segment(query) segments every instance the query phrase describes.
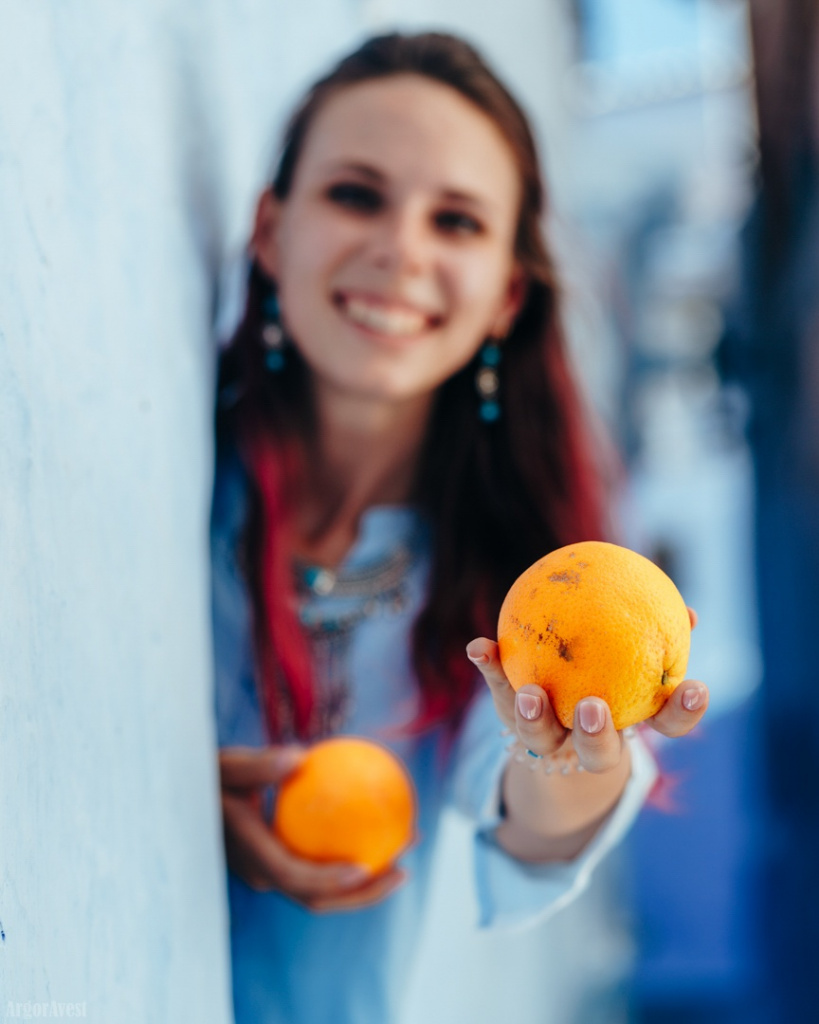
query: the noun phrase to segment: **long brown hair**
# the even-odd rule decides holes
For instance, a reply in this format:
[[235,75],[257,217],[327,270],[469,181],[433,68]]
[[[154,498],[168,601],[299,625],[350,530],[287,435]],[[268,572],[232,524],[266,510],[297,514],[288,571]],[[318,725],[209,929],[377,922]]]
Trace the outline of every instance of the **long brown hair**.
[[[413,499],[433,524],[434,547],[428,599],[414,626],[413,658],[423,699],[421,722],[455,719],[473,693],[474,673],[464,654],[464,645],[476,635],[493,635],[499,607],[510,584],[531,562],[559,545],[603,535],[601,493],[584,431],[585,420],[567,362],[553,266],[541,234],[545,200],[535,144],[522,109],[470,45],[446,33],[392,34],[370,39],[316,83],[290,121],[272,190],[280,200],[286,199],[312,119],[330,97],[349,85],[399,74],[418,74],[455,89],[489,117],[502,132],[516,160],[522,187],[514,254],[528,281],[525,302],[503,346],[500,399],[503,414],[497,423],[481,422],[475,380],[479,356],[439,387],[425,440]],[[252,268],[246,314],[223,360],[221,382],[241,395],[221,419],[221,431],[239,441],[254,495],[246,540],[246,567],[254,609],[256,649],[271,735],[309,735],[314,701],[307,643],[297,623],[289,558],[289,496],[300,471],[299,457],[313,428],[308,372],[298,354],[289,351],[285,370],[266,374],[261,336],[261,306],[267,285],[258,268]]]

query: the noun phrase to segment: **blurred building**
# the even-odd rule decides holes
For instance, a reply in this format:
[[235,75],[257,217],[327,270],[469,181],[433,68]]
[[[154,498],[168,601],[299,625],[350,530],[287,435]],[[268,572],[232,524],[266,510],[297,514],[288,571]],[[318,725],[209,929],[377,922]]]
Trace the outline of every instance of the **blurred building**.
[[755,202],[744,233],[741,282],[721,351],[724,374],[743,387],[750,403],[749,432],[755,467],[756,560],[764,673],[761,712],[768,796],[764,834],[765,872],[759,889],[766,909],[762,920],[771,1020],[797,1023],[815,1021],[819,996],[819,895],[814,876],[819,853],[819,736],[815,727],[819,701],[813,652],[819,592],[819,336],[819,10],[811,0],[784,0],[776,4],[751,2],[759,123],[759,162]]

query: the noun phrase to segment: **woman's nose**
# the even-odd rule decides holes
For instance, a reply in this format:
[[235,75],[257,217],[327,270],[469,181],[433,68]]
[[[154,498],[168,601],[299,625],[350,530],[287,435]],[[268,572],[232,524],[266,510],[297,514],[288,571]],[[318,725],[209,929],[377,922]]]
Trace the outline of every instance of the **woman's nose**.
[[410,207],[401,207],[390,211],[380,220],[372,240],[372,255],[374,263],[381,268],[404,273],[416,273],[422,270],[430,252],[430,242],[428,228],[421,212]]

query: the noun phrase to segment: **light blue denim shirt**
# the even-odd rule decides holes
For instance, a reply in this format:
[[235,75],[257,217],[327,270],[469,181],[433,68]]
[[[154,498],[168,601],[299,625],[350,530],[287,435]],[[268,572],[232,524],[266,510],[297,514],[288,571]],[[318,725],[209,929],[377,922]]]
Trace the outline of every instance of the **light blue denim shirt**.
[[[625,794],[587,850],[572,862],[532,866],[511,859],[492,839],[500,814],[500,780],[509,753],[487,689],[476,685],[476,694],[453,745],[440,729],[415,737],[394,738],[394,726],[410,721],[418,707],[417,687],[409,656],[412,625],[423,604],[429,568],[429,535],[421,518],[413,509],[377,506],[364,515],[356,543],[345,561],[345,569],[363,568],[387,557],[402,545],[413,554],[403,585],[403,600],[375,610],[357,621],[342,652],[348,699],[339,732],[369,736],[389,746],[402,758],[413,778],[419,800],[418,841],[401,859],[410,881],[379,905],[349,913],[313,914],[278,892],[258,893],[228,874],[234,1002],[237,1024],[384,1024],[395,1019],[420,925],[440,811],[445,801],[451,801],[474,823],[475,853],[472,866],[480,910],[480,925],[524,925],[543,918],[574,898],[585,886],[595,864],[619,840],[638,811],[655,777],[653,762],[640,741],[631,741],[634,769]],[[264,745],[267,738],[254,678],[248,595],[236,559],[246,506],[245,478],[235,455],[226,454],[218,465],[212,517],[212,569],[218,733],[220,745]],[[354,598],[310,597],[304,615],[344,615]]]

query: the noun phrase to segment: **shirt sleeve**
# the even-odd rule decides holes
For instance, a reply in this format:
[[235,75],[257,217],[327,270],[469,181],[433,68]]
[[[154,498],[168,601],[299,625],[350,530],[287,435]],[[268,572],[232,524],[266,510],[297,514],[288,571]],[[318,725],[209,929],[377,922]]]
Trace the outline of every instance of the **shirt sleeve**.
[[519,861],[504,851],[494,838],[495,829],[501,822],[501,786],[510,740],[502,735],[502,726],[496,715],[490,693],[487,689],[474,699],[456,741],[453,753],[450,796],[454,805],[474,823],[474,867],[479,913],[479,927],[524,927],[543,921],[576,898],[587,886],[595,867],[626,833],[640,810],[656,779],[656,765],[644,742],[636,735],[628,738],[633,768],[624,792],[594,837],[581,853],[571,861],[537,864]]

